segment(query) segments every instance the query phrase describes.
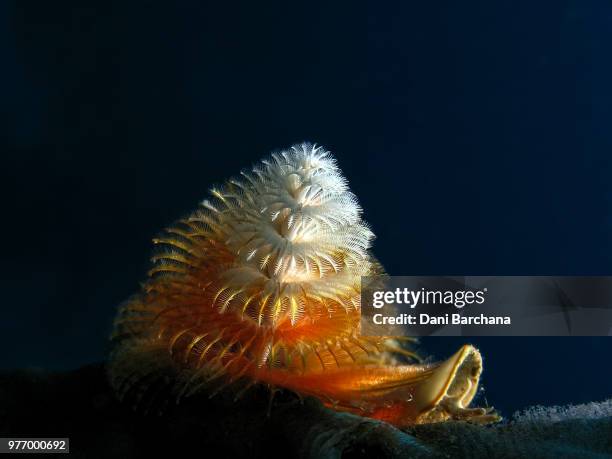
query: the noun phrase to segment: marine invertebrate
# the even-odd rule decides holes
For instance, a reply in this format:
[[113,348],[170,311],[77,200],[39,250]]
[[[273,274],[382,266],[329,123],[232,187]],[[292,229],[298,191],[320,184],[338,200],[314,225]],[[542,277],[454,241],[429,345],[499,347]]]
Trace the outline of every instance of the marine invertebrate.
[[140,292],[120,308],[112,338],[115,344],[109,371],[111,383],[122,397],[132,390],[141,398],[155,383],[170,384],[177,399],[203,389],[211,393],[231,385],[238,393],[256,382],[287,388],[302,394],[316,396],[335,408],[387,420],[397,425],[445,420],[452,417],[487,422],[496,418],[488,409],[467,407],[476,393],[482,365],[479,351],[467,345],[443,364],[400,365],[395,355],[415,356],[392,339],[362,336],[359,332],[360,310],[360,277],[382,272],[382,268],[369,252],[373,234],[361,218],[361,210],[329,151],[305,143],[272,155],[248,172],[211,191],[212,199],[204,201],[196,211],[167,229],[155,242],[158,247],[148,279]]

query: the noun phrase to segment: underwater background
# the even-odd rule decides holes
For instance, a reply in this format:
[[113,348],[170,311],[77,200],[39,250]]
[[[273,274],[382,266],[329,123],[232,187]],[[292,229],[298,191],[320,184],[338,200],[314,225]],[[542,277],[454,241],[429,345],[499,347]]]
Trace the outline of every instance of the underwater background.
[[[105,359],[115,307],[136,291],[147,270],[153,236],[204,198],[209,188],[273,151],[306,139],[322,144],[335,154],[376,236],[373,251],[391,275],[612,275],[612,60],[612,3],[601,1],[518,1],[411,3],[355,2],[255,3],[72,1],[62,3],[28,0],[0,3],[0,95],[3,207],[1,285],[3,318],[0,322],[0,368],[70,368]],[[478,346],[485,357],[483,378],[486,400],[506,415],[527,405],[581,403],[612,396],[612,338],[464,338],[422,338],[421,353],[444,359],[466,341]]]

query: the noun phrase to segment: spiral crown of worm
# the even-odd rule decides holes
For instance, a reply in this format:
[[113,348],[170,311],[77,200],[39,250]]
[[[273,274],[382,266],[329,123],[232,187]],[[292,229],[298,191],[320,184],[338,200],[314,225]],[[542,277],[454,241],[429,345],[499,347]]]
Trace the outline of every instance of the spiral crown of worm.
[[158,248],[152,259],[153,265],[141,291],[120,307],[112,337],[114,347],[109,367],[110,382],[122,399],[130,394],[136,405],[155,398],[155,394],[169,389],[176,400],[203,390],[211,395],[228,386],[236,386],[237,396],[257,382],[317,397],[331,407],[404,424],[467,416],[487,420],[488,412],[466,409],[475,393],[481,368],[480,353],[468,346],[442,365],[399,365],[395,356],[417,357],[390,338],[360,335],[360,277],[382,273],[382,269],[368,251],[374,235],[361,218],[361,209],[330,153],[316,145],[302,144],[274,154],[252,169],[216,188],[195,212],[166,229],[154,242]]

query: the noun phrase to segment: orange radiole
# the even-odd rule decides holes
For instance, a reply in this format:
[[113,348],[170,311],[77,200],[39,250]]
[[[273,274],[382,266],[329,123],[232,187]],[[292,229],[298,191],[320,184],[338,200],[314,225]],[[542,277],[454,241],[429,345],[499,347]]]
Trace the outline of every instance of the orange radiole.
[[109,365],[109,379],[120,397],[133,392],[140,398],[155,384],[167,384],[177,400],[201,390],[212,394],[221,389],[243,391],[257,382],[317,397],[332,408],[384,420],[399,426],[457,418],[489,423],[499,418],[490,408],[468,408],[477,389],[483,362],[475,347],[465,346],[445,362],[434,364],[399,364],[397,356],[417,357],[392,338],[360,336],[360,277],[382,273],[382,269],[369,251],[374,234],[361,218],[361,209],[330,153],[317,145],[301,144],[277,153],[218,188],[193,213],[165,230],[162,236],[154,240],[157,247],[149,275],[140,292],[120,307],[112,337],[114,346]]

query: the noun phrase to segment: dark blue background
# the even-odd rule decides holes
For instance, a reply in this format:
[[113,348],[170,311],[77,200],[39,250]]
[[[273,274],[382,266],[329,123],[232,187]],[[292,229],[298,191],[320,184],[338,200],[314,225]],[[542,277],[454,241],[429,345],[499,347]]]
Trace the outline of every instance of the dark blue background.
[[[3,178],[0,350],[2,367],[68,368],[103,358],[116,305],[136,290],[145,273],[152,235],[196,206],[210,187],[274,150],[302,140],[316,141],[334,151],[378,238],[373,249],[390,273],[398,275],[612,274],[611,216],[612,82],[612,4],[607,1],[590,1],[360,2],[167,2],[77,1],[55,2],[27,0],[1,3],[0,142]],[[484,352],[486,399],[507,413],[526,405],[591,401],[610,397],[612,339],[483,338],[472,340]],[[422,340],[423,351],[441,359],[455,350],[463,339],[429,339]]]

